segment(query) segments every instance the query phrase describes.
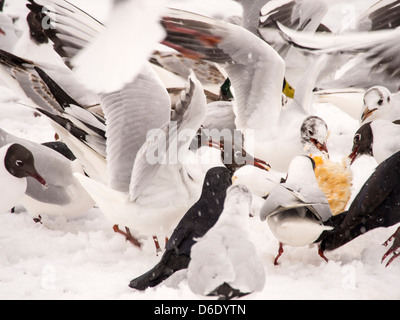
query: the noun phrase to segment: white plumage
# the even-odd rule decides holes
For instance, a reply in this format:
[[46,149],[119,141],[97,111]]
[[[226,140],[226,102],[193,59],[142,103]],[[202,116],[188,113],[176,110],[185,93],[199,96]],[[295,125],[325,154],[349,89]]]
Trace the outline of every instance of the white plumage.
[[202,295],[208,295],[222,285],[227,284],[234,289],[238,290],[242,293],[249,293],[262,290],[265,282],[265,276],[263,264],[257,254],[257,250],[253,243],[249,240],[249,215],[251,208],[252,196],[248,189],[240,184],[229,188],[225,202],[224,210],[215,226],[202,238],[192,247],[191,256],[191,260],[188,270],[188,282],[191,289],[194,293]]

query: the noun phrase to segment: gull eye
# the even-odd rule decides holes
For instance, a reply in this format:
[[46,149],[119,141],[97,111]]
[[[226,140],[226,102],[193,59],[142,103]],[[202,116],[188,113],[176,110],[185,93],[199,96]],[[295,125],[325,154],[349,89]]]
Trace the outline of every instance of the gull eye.
[[16,160],[15,164],[16,164],[17,167],[22,167],[24,164],[24,162],[20,160]]
[[361,138],[361,134],[356,134],[354,138],[354,142],[356,143],[360,142]]
[[384,101],[385,100],[381,99],[378,101],[378,105],[381,106],[383,105]]

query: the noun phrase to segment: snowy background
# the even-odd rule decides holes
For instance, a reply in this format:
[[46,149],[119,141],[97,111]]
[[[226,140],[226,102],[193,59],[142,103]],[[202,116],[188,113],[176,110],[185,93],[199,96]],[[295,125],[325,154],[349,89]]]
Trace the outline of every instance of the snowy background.
[[[155,265],[161,257],[156,255],[152,239],[145,240],[142,249],[135,248],[121,236],[113,232],[112,225],[96,207],[79,219],[71,220],[61,217],[54,219],[44,217],[44,225],[34,223],[31,216],[19,206],[16,214],[0,214],[0,299],[162,299],[171,300],[201,299],[190,291],[185,278],[185,271],[178,273],[157,288],[149,289],[145,292],[136,292],[128,287],[129,281],[147,271]],[[252,219],[253,239],[264,262],[266,274],[265,288],[262,292],[249,295],[246,299],[400,299],[400,261],[396,261],[387,269],[379,262],[387,249],[381,245],[395,231],[397,227],[372,231],[335,251],[326,254],[331,262],[327,263],[318,256],[316,247],[294,248],[286,247],[279,266],[275,267],[273,261],[278,249],[278,243],[269,232],[268,227],[257,219]],[[18,105],[14,93],[0,86],[0,127],[18,136],[40,142],[53,140],[54,133],[44,117],[35,117],[31,109]],[[333,160],[339,160],[350,153],[353,135],[358,128],[358,122],[332,104],[315,104],[315,113],[325,119],[332,130],[328,145]],[[242,8],[233,0],[169,0],[170,5],[205,14],[224,18],[240,14]],[[333,28],[338,20],[344,21],[375,1],[336,1],[328,20]],[[377,163],[371,158],[363,157],[353,165],[355,194],[369,176]],[[109,5],[109,0],[77,0],[73,2],[101,20],[106,16]],[[7,10],[22,17],[26,15],[25,0],[8,1]]]

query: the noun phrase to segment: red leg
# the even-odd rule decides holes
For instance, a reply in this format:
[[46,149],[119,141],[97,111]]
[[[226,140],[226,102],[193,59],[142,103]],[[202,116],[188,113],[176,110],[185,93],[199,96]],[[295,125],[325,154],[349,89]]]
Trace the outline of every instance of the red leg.
[[166,249],[167,244],[169,240],[169,238],[167,237],[165,237],[165,247]]
[[400,253],[397,253],[396,250],[398,250],[400,247],[400,228],[398,228],[396,232],[386,241],[383,245],[387,247],[392,240],[394,239],[393,245],[391,247],[384,255],[381,262],[383,263],[386,258],[393,254],[393,256],[386,265],[387,268],[395,259],[397,259],[400,255]]
[[392,258],[390,259],[386,265],[387,268],[395,259],[397,259],[400,255],[400,253],[394,253]]
[[121,235],[125,236],[126,240],[130,242],[135,246],[139,248],[141,248],[141,244],[140,241],[135,238],[131,233],[128,227],[125,227],[126,231],[127,232],[122,232],[124,231],[120,230],[118,225],[114,225],[113,228],[114,232],[117,233],[121,234]]
[[158,253],[162,252],[159,242],[158,238],[156,237],[158,236],[153,236],[154,244],[155,242],[156,252],[158,256]]
[[37,218],[33,218],[33,220],[36,224],[37,223],[43,224],[41,220],[42,220],[42,218],[40,214]]
[[400,230],[400,228],[398,228],[396,232],[382,245],[386,247],[387,247],[392,240],[399,234]]
[[318,252],[318,253],[322,259],[323,258],[328,264],[329,261],[324,254],[324,253],[321,248],[320,246]]
[[278,261],[281,256],[284,252],[283,245],[284,244],[280,243],[279,248],[278,254],[274,261],[274,265],[276,266],[279,265]]

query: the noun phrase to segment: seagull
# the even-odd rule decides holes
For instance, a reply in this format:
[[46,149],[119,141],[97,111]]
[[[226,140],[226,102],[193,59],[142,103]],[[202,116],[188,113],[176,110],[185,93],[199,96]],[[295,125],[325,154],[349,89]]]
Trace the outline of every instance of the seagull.
[[[99,96],[94,97],[92,92],[85,90],[80,83],[75,81],[72,71],[66,67],[62,68],[51,65],[45,65],[24,59],[0,49],[0,64],[9,76],[7,83],[19,96],[23,102],[46,116],[57,133],[81,163],[88,175],[102,182],[106,182],[106,138],[105,134],[106,128],[104,115],[92,110],[90,106],[99,104]],[[60,79],[60,83],[52,78]]]
[[361,124],[363,124],[379,119],[389,120],[393,121],[400,120],[400,93],[392,94],[387,88],[379,86],[371,88],[367,90],[364,96],[364,103],[360,120]]
[[330,223],[334,228],[330,231],[324,232],[319,239],[320,243],[320,247],[323,252],[332,251],[348,243],[371,230],[378,228],[387,228],[400,223],[400,212],[398,204],[400,200],[400,152],[398,152],[380,164],[361,189],[346,212],[339,216],[333,218]]
[[351,154],[349,156],[352,165],[361,155],[373,156],[379,165],[381,163],[400,150],[400,121],[398,120],[393,122],[389,120],[373,120],[375,121],[364,123],[355,134],[353,140],[353,145]]
[[28,149],[21,145],[16,143],[4,145],[0,149],[0,158],[3,159],[2,164],[0,167],[1,185],[1,201],[0,212],[3,213],[10,211],[16,204],[18,204],[24,195],[28,184],[27,177],[31,177],[37,181],[42,187],[47,188],[47,183],[37,171],[35,167],[33,154]]
[[25,196],[21,198],[20,204],[33,216],[35,221],[40,221],[42,216],[58,216],[73,217],[80,216],[88,212],[95,204],[93,200],[73,175],[75,173],[84,173],[83,169],[78,160],[70,160],[60,152],[53,149],[61,147],[59,143],[52,143],[43,145],[35,142],[20,138],[0,129],[0,147],[13,143],[16,143],[30,150],[35,160],[35,165],[47,183],[47,188],[45,189],[38,185],[35,180],[28,178]]
[[162,234],[168,237],[184,214],[197,200],[201,192],[201,184],[208,169],[216,165],[222,166],[220,151],[215,150],[218,155],[215,163],[203,164],[196,154],[189,150],[189,146],[205,118],[206,112],[206,99],[201,84],[193,73],[188,80],[188,86],[171,114],[170,98],[167,91],[151,67],[145,64],[142,72],[123,92],[125,99],[121,99],[121,93],[104,95],[101,103],[107,119],[107,185],[80,174],[75,175],[96,202],[104,214],[114,223],[136,230],[142,235],[154,236]]
[[[315,163],[310,157],[304,156],[298,156],[293,159],[290,166],[286,182],[277,185],[271,192],[261,208],[260,215],[261,222],[267,220],[269,226],[273,234],[280,242],[279,254],[273,264],[278,265],[278,260],[283,253],[283,246],[286,245],[297,247],[305,246],[314,243],[320,236],[322,232],[331,229],[323,224],[333,216],[327,199],[325,195],[318,186],[314,172],[315,168]],[[320,252],[321,257],[326,259]]]
[[397,79],[399,72],[400,61],[397,57],[398,46],[396,41],[400,31],[398,18],[400,11],[397,0],[384,0],[377,3],[348,23],[337,34],[320,32],[296,32],[279,23],[277,23],[284,39],[289,43],[315,56],[328,54],[329,58],[326,64],[328,68],[321,71],[315,87],[322,88],[342,88],[355,87],[367,90],[373,86],[383,86],[396,93],[399,89]]
[[191,257],[188,269],[188,283],[190,288],[194,293],[205,296],[216,296],[223,300],[238,298],[263,289],[265,284],[265,274],[263,262],[258,256],[256,247],[249,238],[250,234],[249,221],[249,215],[251,211],[252,194],[244,185],[235,185],[228,189],[223,211],[217,223],[201,238],[192,246]]
[[178,270],[186,269],[189,265],[192,246],[196,243],[197,239],[203,237],[212,226],[214,226],[221,214],[224,207],[224,201],[228,187],[232,184],[230,171],[223,167],[210,168],[205,177],[201,195],[199,199],[187,212],[176,227],[167,244],[166,249],[159,263],[148,272],[130,282],[130,287],[142,291],[150,287],[155,287],[169,277]]
[[[245,148],[256,157],[267,161],[275,171],[286,172],[292,158],[300,154],[305,154],[327,152],[326,142],[328,133],[327,124],[320,118],[307,114],[303,108],[298,103],[294,102],[282,109],[282,85],[284,81],[285,63],[275,50],[262,40],[242,27],[194,14],[170,9],[163,19],[163,25],[167,32],[167,37],[162,43],[175,49],[185,55],[198,59],[204,59],[219,63],[223,66],[232,82],[232,86],[235,92],[235,124],[237,129],[242,131],[245,136]],[[250,142],[255,146],[249,147]],[[187,41],[188,36],[191,40]]]
[[[66,56],[66,62],[83,81],[86,87],[97,93],[108,93],[116,91],[132,81],[140,71],[142,63],[147,60],[154,49],[154,45],[164,37],[164,32],[159,23],[159,18],[164,9],[164,3],[159,0],[150,0],[140,5],[135,1],[131,0],[121,1],[114,1],[105,22],[107,27],[68,1],[60,0],[30,0],[28,6],[40,21],[45,12],[51,20],[52,26],[43,31],[55,44],[55,50],[62,56]],[[122,41],[120,35],[121,30],[139,30],[144,27],[148,32],[146,36],[141,32],[136,32]],[[63,33],[57,36],[59,28]],[[118,61],[113,58],[118,55],[120,59]],[[68,48],[63,47],[64,43],[68,43]],[[69,20],[72,15],[73,21]],[[137,43],[142,43],[138,47]],[[58,41],[61,37],[62,42]]]

